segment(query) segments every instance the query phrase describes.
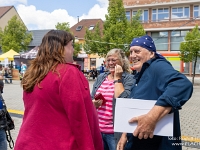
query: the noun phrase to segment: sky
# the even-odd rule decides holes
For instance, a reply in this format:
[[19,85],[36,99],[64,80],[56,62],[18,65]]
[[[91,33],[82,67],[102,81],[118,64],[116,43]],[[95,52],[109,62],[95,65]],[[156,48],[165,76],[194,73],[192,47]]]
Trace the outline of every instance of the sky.
[[74,25],[78,22],[78,17],[79,15],[79,20],[86,19],[97,19],[102,18],[100,19],[105,20],[105,14],[107,14],[108,2],[108,0],[0,0],[0,6],[15,6],[16,9],[21,18],[29,30],[48,29],[55,29],[55,25],[59,22],[60,23],[65,22],[69,22],[70,26],[70,27]]

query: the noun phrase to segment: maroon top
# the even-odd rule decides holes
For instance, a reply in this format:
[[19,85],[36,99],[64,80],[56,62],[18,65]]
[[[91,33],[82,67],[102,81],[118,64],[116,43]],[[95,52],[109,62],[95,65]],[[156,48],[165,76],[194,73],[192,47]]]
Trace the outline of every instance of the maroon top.
[[60,75],[50,72],[47,75],[42,81],[39,88],[36,84],[32,93],[23,92],[23,97],[25,109],[23,120],[19,134],[16,141],[15,150],[103,150],[103,145],[98,123],[97,115],[91,99],[90,94],[88,82],[85,78],[82,72],[80,72],[77,66],[72,64],[62,64],[57,67],[58,72],[59,71]]

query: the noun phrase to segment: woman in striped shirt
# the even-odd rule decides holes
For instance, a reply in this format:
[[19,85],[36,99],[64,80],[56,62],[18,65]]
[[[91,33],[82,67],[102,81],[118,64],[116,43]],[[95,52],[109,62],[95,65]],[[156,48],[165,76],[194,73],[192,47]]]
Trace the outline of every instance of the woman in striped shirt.
[[[98,76],[93,86],[93,89],[91,95],[94,104],[97,109],[97,111],[99,119],[99,125],[103,140],[104,146],[104,150],[116,150],[116,140],[117,142],[119,137],[114,138],[114,130],[113,123],[114,117],[115,99],[119,97],[124,98],[129,96],[131,88],[134,82],[133,75],[129,74],[131,73],[129,62],[122,49],[113,49],[108,52],[105,60],[106,62],[106,67],[108,71],[103,73]],[[106,101],[104,104],[102,100],[94,100],[94,96],[98,94],[99,93],[101,93],[106,100]]]

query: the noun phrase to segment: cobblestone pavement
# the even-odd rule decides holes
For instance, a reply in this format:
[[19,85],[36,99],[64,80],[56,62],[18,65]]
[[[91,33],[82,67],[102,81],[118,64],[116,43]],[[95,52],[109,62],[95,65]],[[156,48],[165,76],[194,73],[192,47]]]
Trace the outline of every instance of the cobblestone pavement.
[[[198,78],[194,81],[199,84],[195,84],[193,94],[190,100],[185,104],[180,112],[181,127],[182,133],[182,139],[186,141],[182,143],[186,145],[184,147],[183,145],[183,150],[199,150],[200,148],[200,108],[199,110],[200,102],[200,78]],[[23,115],[20,115],[21,112],[24,111],[24,107],[22,99],[22,89],[20,85],[20,81],[15,80],[14,79],[13,84],[6,84],[5,83],[3,96],[6,102],[8,109],[11,113],[12,118],[14,119],[15,125],[15,130],[12,130],[11,133],[14,140],[15,141],[17,137],[20,126],[21,126],[22,120]],[[90,90],[92,87],[92,83],[93,85],[94,81],[89,81],[90,86]],[[8,150],[10,150],[9,147]]]

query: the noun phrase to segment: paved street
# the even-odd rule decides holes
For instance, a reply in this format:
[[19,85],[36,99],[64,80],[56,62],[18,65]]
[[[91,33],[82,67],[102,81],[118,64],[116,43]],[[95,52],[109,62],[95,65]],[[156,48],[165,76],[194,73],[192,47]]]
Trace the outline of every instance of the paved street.
[[[200,149],[200,106],[200,78],[198,78],[194,81],[199,84],[194,86],[194,90],[192,98],[184,105],[182,110],[180,112],[181,123],[182,135],[182,139],[187,142],[182,143],[187,145],[187,147],[183,146],[183,150],[196,150]],[[12,114],[15,124],[15,130],[11,131],[12,136],[15,142],[22,120],[22,116],[24,115],[20,115],[24,110],[24,108],[22,98],[22,89],[20,85],[20,81],[15,80],[14,82],[13,80],[13,84],[5,84],[3,96],[6,101],[7,106],[9,110]],[[90,87],[91,90],[92,86],[92,85],[94,81],[89,81]]]

